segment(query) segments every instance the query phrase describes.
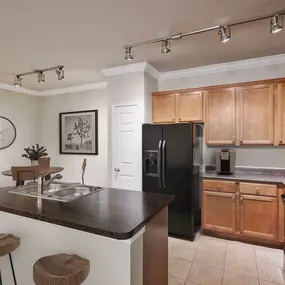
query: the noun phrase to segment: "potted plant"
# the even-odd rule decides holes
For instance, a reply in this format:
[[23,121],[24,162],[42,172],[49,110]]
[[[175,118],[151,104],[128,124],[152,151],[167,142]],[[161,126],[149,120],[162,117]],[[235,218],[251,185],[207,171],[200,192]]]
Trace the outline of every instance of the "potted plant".
[[27,158],[31,161],[31,165],[33,166],[38,165],[38,162],[39,158],[44,157],[45,157],[48,155],[46,151],[48,150],[43,146],[39,146],[39,144],[36,144],[36,146],[33,145],[33,146],[26,148],[24,148],[25,153],[21,155],[23,156],[21,157]]

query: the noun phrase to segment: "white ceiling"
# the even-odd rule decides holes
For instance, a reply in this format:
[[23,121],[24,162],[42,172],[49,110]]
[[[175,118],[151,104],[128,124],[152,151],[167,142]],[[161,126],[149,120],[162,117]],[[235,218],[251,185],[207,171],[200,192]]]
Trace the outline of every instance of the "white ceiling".
[[[278,11],[285,10],[285,0],[128,0],[51,0],[47,1],[31,0],[2,0],[0,12],[0,33],[1,37],[0,56],[0,82],[13,84],[14,74],[61,64],[64,65],[66,78],[62,81],[58,81],[54,72],[46,74],[46,84],[38,84],[36,76],[26,77],[23,81],[23,87],[39,90],[58,88],[102,81],[104,77],[100,70],[111,67],[129,63],[124,60],[124,45],[147,40],[179,32],[183,32],[249,18]],[[269,33],[269,20],[232,28],[232,40],[225,44],[221,44],[216,31],[186,38],[173,42],[171,54],[161,54],[159,44],[135,49],[135,62],[147,61],[160,71],[168,71],[269,55],[285,53],[285,30],[275,35]]]

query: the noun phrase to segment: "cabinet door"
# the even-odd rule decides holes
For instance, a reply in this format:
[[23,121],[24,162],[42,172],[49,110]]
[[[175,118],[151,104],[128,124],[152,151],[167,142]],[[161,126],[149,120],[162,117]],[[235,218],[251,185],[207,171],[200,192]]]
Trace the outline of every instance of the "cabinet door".
[[205,139],[207,144],[216,145],[230,145],[235,144],[235,133],[236,129],[235,118],[235,88],[220,88],[218,89],[214,89],[206,92],[205,97],[206,95],[206,111],[205,122],[206,132]]
[[277,238],[277,198],[269,197],[263,197],[247,195],[240,195],[240,230],[241,234],[252,237],[265,239],[276,240]]
[[177,109],[176,110],[179,123],[180,122],[188,122],[203,121],[203,93],[199,91],[195,92],[183,92],[178,94],[176,98]]
[[203,229],[207,229],[209,230],[225,232],[234,233],[236,230],[236,203],[235,194],[224,193],[205,191],[203,191],[202,219],[202,225]]
[[165,95],[154,95],[153,98],[153,123],[174,123],[176,115],[175,110],[175,94],[169,94]]
[[273,130],[274,122],[273,108],[274,100],[274,84],[263,84],[261,85],[251,85],[244,87],[239,87],[239,97],[240,119],[240,144],[273,144],[274,142]]
[[285,83],[280,83],[278,84],[277,99],[277,140],[278,144],[285,144]]

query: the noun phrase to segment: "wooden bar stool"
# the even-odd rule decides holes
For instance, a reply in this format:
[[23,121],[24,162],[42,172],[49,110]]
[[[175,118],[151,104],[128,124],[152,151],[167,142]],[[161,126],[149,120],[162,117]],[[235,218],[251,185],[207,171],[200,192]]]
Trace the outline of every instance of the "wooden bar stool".
[[[20,244],[20,239],[10,234],[0,234],[0,258],[9,254],[9,258],[13,276],[14,284],[17,285],[14,268],[12,259],[11,252],[15,250]],[[1,271],[0,272],[0,283],[1,285],[3,284],[2,280]]]
[[90,271],[90,262],[76,255],[60,254],[56,254],[58,255],[46,256],[40,259],[34,264],[33,271],[33,279],[36,285],[55,285],[59,284],[66,285],[80,285],[87,277]]

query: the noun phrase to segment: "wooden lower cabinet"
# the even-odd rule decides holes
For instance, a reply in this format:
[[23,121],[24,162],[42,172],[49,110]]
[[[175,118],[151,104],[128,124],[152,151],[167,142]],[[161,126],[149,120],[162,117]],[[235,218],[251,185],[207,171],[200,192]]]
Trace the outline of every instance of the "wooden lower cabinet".
[[202,229],[215,233],[226,235],[230,238],[235,238],[246,241],[251,240],[256,243],[273,244],[279,245],[284,243],[284,205],[280,196],[285,190],[284,188],[280,188],[275,185],[269,184],[262,184],[237,182],[235,188],[235,192],[232,192],[232,181],[216,180],[223,186],[216,190],[209,187],[213,184],[213,180],[203,180],[203,187],[202,214]]
[[276,240],[277,238],[277,223],[278,225],[277,216],[277,198],[269,197],[263,197],[247,195],[240,195],[240,233],[247,236],[257,238]]
[[236,211],[235,194],[215,192],[209,191],[203,191],[203,210],[202,225],[204,229],[209,229],[209,230],[225,232],[234,233],[236,229]]

